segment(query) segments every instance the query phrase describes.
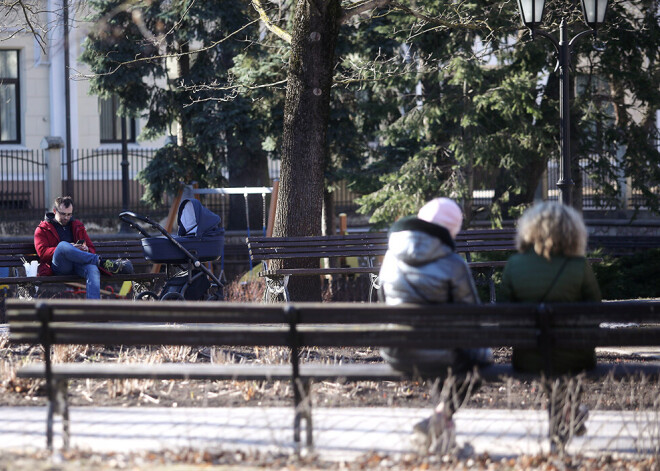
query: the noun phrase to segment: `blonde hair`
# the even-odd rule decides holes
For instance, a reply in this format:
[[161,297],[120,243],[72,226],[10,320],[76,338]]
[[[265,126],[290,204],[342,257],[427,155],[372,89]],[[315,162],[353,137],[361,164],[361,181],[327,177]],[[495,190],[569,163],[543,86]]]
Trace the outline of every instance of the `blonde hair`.
[[532,248],[539,255],[550,260],[552,255],[575,256],[584,256],[586,252],[587,238],[587,229],[581,216],[574,208],[552,201],[546,201],[535,205],[526,211],[518,221],[516,244],[519,251],[524,252]]

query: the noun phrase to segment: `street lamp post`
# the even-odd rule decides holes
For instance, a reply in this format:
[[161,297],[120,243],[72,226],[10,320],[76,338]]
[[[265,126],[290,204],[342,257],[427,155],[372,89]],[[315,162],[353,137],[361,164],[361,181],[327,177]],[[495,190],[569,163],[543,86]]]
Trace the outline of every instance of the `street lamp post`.
[[607,7],[608,0],[581,0],[583,13],[585,22],[591,29],[580,32],[570,40],[568,36],[568,29],[565,19],[561,20],[559,31],[559,41],[546,32],[537,28],[542,22],[545,4],[545,0],[517,0],[523,24],[530,29],[533,38],[538,35],[550,40],[558,54],[558,67],[560,74],[560,87],[559,91],[560,113],[560,175],[557,185],[560,190],[560,200],[562,204],[572,205],[572,189],[574,184],[571,173],[570,136],[570,86],[569,77],[570,57],[574,43],[581,37],[591,33],[595,34],[598,26],[603,23]]

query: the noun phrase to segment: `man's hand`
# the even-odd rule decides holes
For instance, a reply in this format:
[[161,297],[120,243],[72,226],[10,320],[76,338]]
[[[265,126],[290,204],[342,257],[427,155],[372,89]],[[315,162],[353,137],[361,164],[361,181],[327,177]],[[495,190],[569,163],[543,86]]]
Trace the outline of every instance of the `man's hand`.
[[88,252],[89,250],[85,242],[84,241],[81,243],[77,243],[73,244],[73,246],[83,251]]

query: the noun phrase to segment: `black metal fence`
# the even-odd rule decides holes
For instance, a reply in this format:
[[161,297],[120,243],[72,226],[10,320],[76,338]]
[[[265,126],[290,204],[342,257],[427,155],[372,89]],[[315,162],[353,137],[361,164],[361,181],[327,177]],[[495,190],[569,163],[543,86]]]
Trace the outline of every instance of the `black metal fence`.
[[[116,218],[120,211],[125,209],[155,217],[161,217],[167,214],[169,208],[165,202],[159,208],[151,208],[141,201],[144,191],[144,187],[136,178],[137,173],[145,167],[154,155],[156,149],[129,149],[126,161],[128,165],[128,178],[127,182],[122,182],[122,165],[123,157],[119,149],[93,150],[74,150],[71,161],[73,181],[71,186],[68,185],[66,163],[62,164],[62,188],[72,188],[76,209],[76,215],[81,218]],[[123,184],[128,186],[128,208],[123,208]]]
[[[332,189],[336,214],[337,213],[353,213],[357,210],[359,206],[355,201],[360,195],[352,191],[346,181],[341,181],[334,184]],[[271,178],[279,178],[280,174],[280,160],[269,160],[269,174]]]
[[4,221],[10,221],[24,219],[38,220],[43,217],[45,206],[45,187],[47,166],[45,150],[0,150],[0,218]]
[[[126,161],[128,169],[128,182],[122,182],[122,155],[120,149],[94,150],[75,150],[72,155],[71,170],[72,179],[71,186],[76,206],[76,215],[82,219],[97,218],[115,218],[123,208],[123,184],[128,186],[129,210],[158,218],[163,217],[169,211],[169,204],[166,200],[157,208],[147,207],[141,200],[145,188],[136,179],[137,173],[145,167],[153,156],[155,149],[129,149]],[[48,184],[55,185],[60,182],[48,182],[48,150],[0,150],[0,221],[35,221],[40,219],[51,202],[45,201]],[[589,170],[589,162],[582,163],[582,175],[583,209],[613,209],[612,199],[603,198],[604,192]],[[334,186],[335,212],[353,213],[358,207],[354,200],[359,196],[351,191],[344,181]],[[623,179],[613,179],[610,183],[620,194],[619,207],[639,204],[640,192]],[[544,190],[546,199],[558,199],[559,193],[556,184],[559,176],[557,162],[549,162]],[[473,203],[477,206],[488,206],[493,196],[493,189],[475,190]],[[264,201],[269,206],[269,196],[263,199],[258,196],[253,197],[259,200],[251,210],[254,213],[262,213],[254,225],[260,225],[265,211]],[[61,172],[62,194],[69,187],[67,166],[63,162]],[[279,178],[279,161],[270,161],[269,172],[271,178]],[[226,211],[226,205],[216,208],[222,212]]]

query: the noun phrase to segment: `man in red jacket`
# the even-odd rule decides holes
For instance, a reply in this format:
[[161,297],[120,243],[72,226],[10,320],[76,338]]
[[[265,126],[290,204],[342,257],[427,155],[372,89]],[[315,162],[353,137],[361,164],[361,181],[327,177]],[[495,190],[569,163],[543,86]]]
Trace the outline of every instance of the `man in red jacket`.
[[124,260],[101,260],[97,254],[94,246],[82,222],[73,218],[73,202],[70,196],[55,198],[53,212],[47,212],[43,221],[38,225],[34,235],[34,245],[40,260],[38,271],[38,276],[62,275],[77,275],[86,279],[86,294],[88,299],[100,299],[100,270],[108,274],[132,271],[126,264],[131,262]]

